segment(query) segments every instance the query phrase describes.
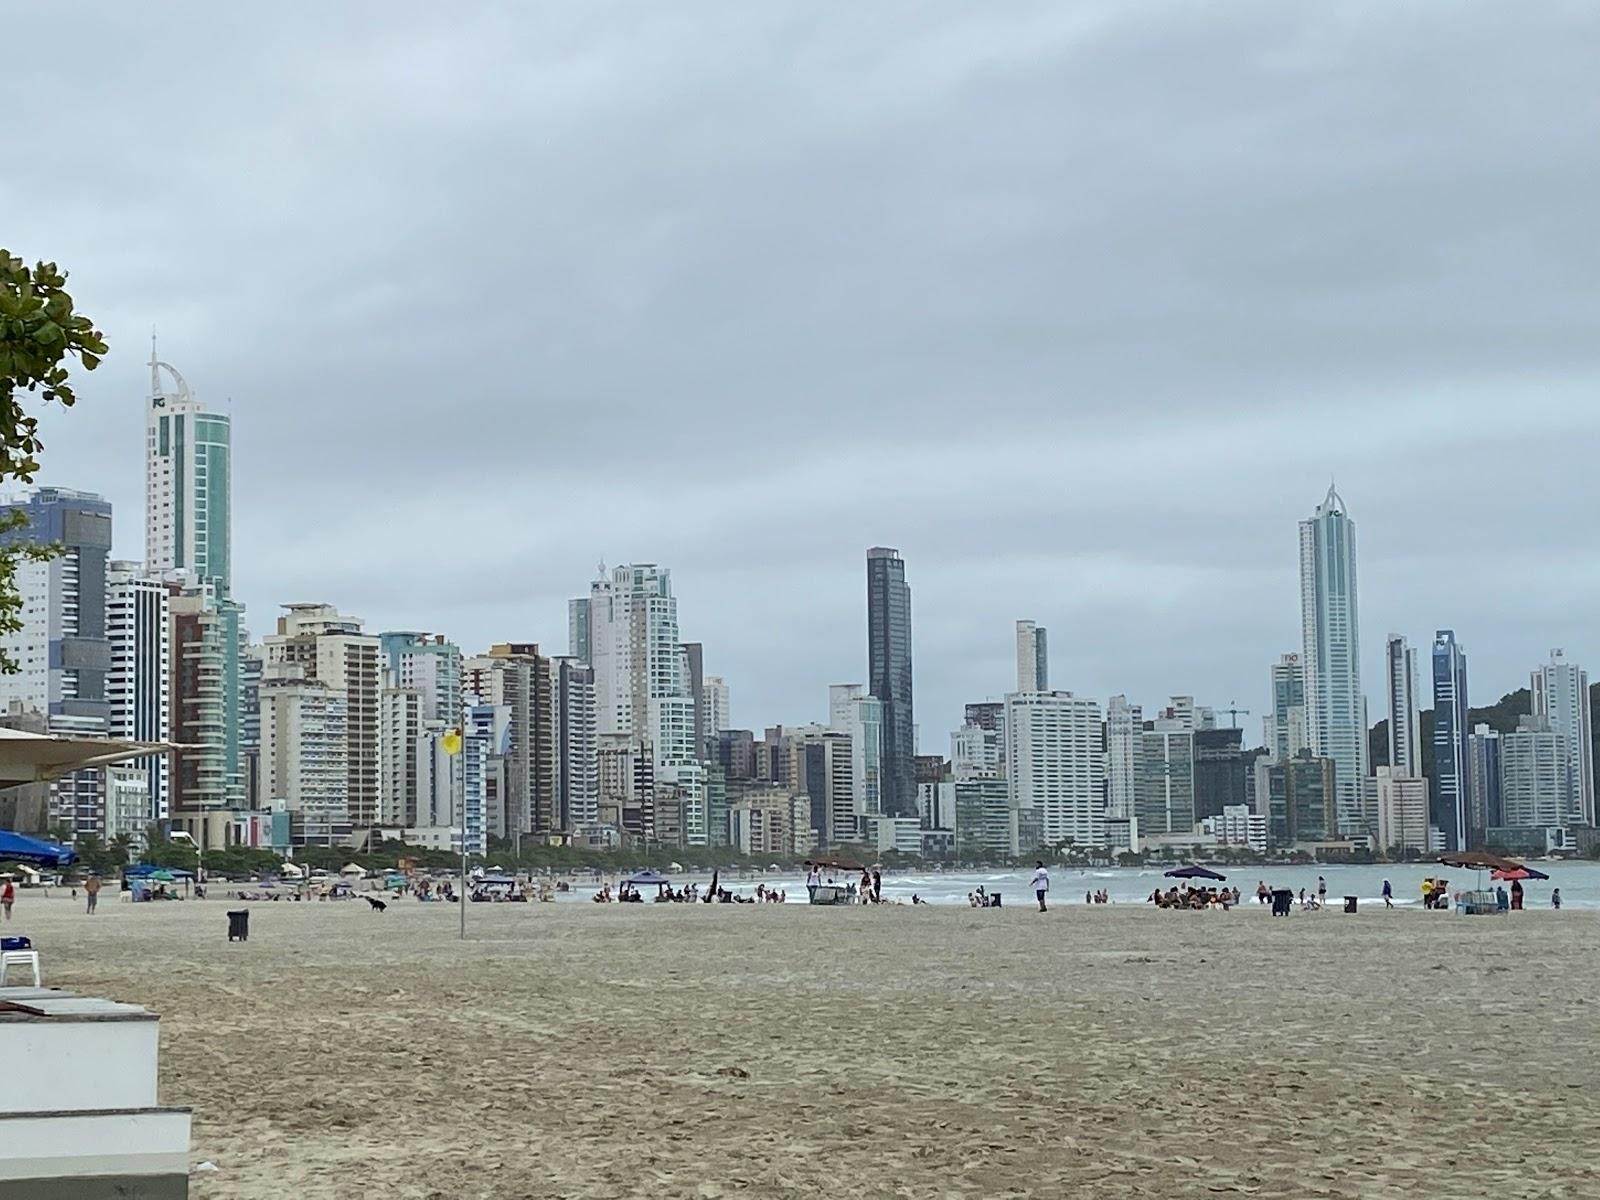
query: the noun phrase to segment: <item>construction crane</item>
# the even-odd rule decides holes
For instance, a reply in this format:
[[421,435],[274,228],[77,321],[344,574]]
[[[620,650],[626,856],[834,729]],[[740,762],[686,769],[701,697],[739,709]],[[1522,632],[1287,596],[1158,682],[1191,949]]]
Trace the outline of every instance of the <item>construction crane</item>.
[[1241,708],[1236,705],[1236,701],[1230,701],[1230,706],[1219,710],[1228,713],[1230,720],[1230,728],[1241,728],[1238,723],[1237,716],[1241,714],[1246,715],[1250,715],[1251,711],[1247,708]]

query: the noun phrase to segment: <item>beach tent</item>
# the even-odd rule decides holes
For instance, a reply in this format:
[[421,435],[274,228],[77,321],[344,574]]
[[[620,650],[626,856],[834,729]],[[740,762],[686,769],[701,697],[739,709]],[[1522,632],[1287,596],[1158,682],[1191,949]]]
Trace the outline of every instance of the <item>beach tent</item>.
[[1189,865],[1164,872],[1166,877],[1186,879],[1202,879],[1216,881],[1225,881],[1226,876],[1199,865]]
[[[842,872],[856,873],[865,869],[861,863],[842,859],[820,859],[816,860],[808,860],[803,864],[808,867],[814,866],[821,870],[831,870]],[[779,869],[775,863],[772,869]]]
[[344,876],[360,878],[365,876],[366,872],[365,868],[353,863],[349,863],[341,869],[340,874]]
[[296,878],[302,877],[304,873],[303,869],[294,863],[289,861],[284,861],[281,866],[281,873],[285,876]]
[[37,863],[52,867],[66,867],[77,860],[77,855],[71,848],[41,839],[9,831],[0,831],[0,861],[11,861]]
[[131,759],[198,747],[162,742],[141,742],[102,738],[53,736],[0,727],[0,788],[51,780],[76,770],[108,765]]
[[670,883],[670,878],[652,869],[645,869],[623,879],[621,883],[634,886],[647,885],[663,886]]
[[684,868],[681,863],[673,862],[669,862],[668,866],[668,870],[676,872],[682,872]]

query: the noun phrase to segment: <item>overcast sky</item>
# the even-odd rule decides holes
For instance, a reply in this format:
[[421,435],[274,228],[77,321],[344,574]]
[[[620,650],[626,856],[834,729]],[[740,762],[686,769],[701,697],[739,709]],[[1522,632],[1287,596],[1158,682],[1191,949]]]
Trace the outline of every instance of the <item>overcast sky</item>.
[[144,400],[151,324],[165,358],[234,419],[235,588],[260,634],[284,601],[325,600],[382,628],[438,629],[473,651],[502,639],[566,648],[565,598],[583,592],[598,560],[671,566],[683,633],[731,683],[736,725],[826,719],[826,685],[865,678],[865,549],[899,546],[913,587],[917,713],[924,750],[943,752],[964,703],[1011,687],[1016,617],[1049,626],[1055,686],[1155,705],[1174,692],[1264,711],[1268,663],[1299,643],[1296,529],[1335,477],[1358,525],[1365,683],[1374,719],[1382,712],[1382,637],[1454,627],[1467,648],[1474,698],[1497,698],[1557,644],[1600,673],[1596,451],[1600,444],[1600,9],[1591,4],[955,3],[402,4],[34,5],[7,11],[0,246],[60,262],[113,348],[72,411],[47,419],[43,482],[104,492],[114,503],[118,554],[141,557]]

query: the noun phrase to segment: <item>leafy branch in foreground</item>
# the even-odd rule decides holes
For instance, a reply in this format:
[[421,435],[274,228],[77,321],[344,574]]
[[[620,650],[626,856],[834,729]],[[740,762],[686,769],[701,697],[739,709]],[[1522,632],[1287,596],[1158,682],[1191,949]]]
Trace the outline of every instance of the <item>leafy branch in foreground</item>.
[[[0,247],[0,485],[13,481],[31,483],[39,468],[38,457],[43,447],[38,435],[38,419],[23,408],[24,395],[70,407],[77,400],[69,379],[68,360],[75,357],[87,371],[96,368],[107,351],[103,336],[91,319],[75,311],[72,297],[65,289],[66,275],[54,263],[40,262],[31,267]],[[25,512],[17,510],[0,517],[0,538],[12,544],[0,546],[0,639],[20,630],[22,602],[16,579],[19,562],[48,560],[57,551],[52,547],[26,544],[8,537],[29,525]],[[15,673],[19,667],[8,652],[0,645],[0,672]]]

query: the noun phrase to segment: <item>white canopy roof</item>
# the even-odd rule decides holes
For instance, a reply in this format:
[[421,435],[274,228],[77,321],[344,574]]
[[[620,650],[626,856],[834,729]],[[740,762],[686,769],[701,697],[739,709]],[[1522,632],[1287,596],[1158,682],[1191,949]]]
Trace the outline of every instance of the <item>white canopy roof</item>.
[[136,758],[194,748],[174,743],[140,742],[104,738],[59,736],[0,727],[0,788],[50,780],[76,770],[108,765]]

